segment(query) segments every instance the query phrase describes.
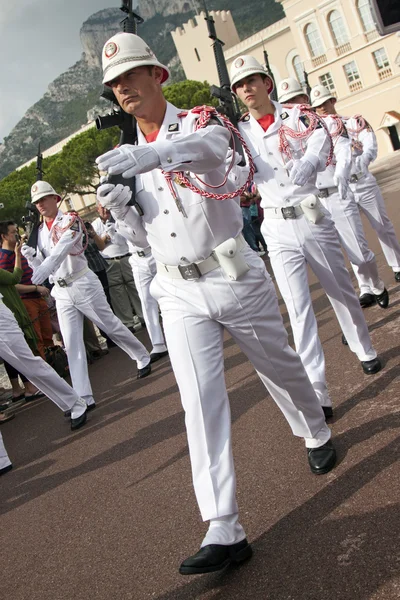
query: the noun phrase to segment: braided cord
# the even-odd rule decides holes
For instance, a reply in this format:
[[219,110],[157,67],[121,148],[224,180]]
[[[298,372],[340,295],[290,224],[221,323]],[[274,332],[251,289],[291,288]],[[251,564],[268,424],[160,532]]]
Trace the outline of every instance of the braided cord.
[[[61,227],[57,225],[53,227],[52,237],[52,241],[55,246],[58,243],[61,237],[65,232],[71,228],[74,223],[78,221],[81,226],[83,231],[83,235],[85,235],[85,242],[80,251],[74,253],[70,252],[69,254],[72,256],[78,256],[82,254],[86,249],[88,245],[88,237],[86,228],[83,221],[79,215],[75,213],[69,213],[72,217],[71,222],[65,227]],[[80,240],[77,240],[76,245]]]
[[195,174],[195,178],[203,185],[211,189],[217,189],[224,186],[227,181],[229,173],[233,167],[235,159],[235,148],[234,133],[242,145],[248,159],[250,169],[248,177],[244,185],[239,189],[229,193],[220,194],[206,191],[194,185],[183,172],[177,172],[167,173],[163,172],[170,190],[175,198],[175,193],[172,187],[172,174],[174,177],[174,181],[180,185],[189,189],[193,192],[207,198],[218,200],[232,199],[244,193],[253,180],[255,169],[250,150],[240,133],[229,120],[227,117],[218,113],[215,108],[204,105],[193,108],[191,112],[200,115],[196,125],[196,130],[206,127],[212,117],[216,117],[224,122],[231,134],[231,139],[233,143],[233,148],[232,159],[224,178],[220,184],[214,186],[206,183]]
[[[279,145],[279,151],[290,160],[292,156],[290,145],[288,138],[299,140],[302,148],[304,148],[303,141],[308,139],[320,124],[325,130],[330,140],[330,148],[326,164],[328,166],[333,163],[334,149],[333,141],[327,126],[322,117],[318,115],[307,105],[301,105],[296,105],[302,113],[305,113],[309,120],[309,125],[303,130],[294,130],[285,125],[281,125],[278,131]],[[293,105],[287,105],[287,108],[293,108]]]

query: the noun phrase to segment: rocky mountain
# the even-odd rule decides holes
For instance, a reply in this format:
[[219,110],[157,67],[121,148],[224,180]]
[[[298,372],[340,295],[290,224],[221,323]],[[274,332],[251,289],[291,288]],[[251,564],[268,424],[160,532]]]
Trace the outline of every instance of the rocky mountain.
[[[108,107],[105,101],[100,100],[101,86],[101,51],[104,43],[110,36],[119,31],[122,14],[118,8],[111,8],[97,12],[83,23],[80,33],[83,52],[80,60],[51,83],[43,97],[29,109],[0,146],[0,179],[35,155],[39,140],[43,151],[77,130],[99,111],[104,112]],[[194,0],[139,0],[138,11],[145,20],[138,33],[148,42],[159,59],[170,67],[173,82],[184,78],[170,32],[193,15]],[[207,5],[210,10],[230,9],[237,25],[239,35],[243,38],[283,17],[281,5],[272,0],[254,0],[246,5],[242,0],[207,0]],[[201,9],[202,3],[196,2]]]

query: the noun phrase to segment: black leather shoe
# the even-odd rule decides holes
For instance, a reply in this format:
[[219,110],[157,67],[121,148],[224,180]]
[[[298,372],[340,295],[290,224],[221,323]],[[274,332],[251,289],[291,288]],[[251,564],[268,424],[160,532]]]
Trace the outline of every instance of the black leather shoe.
[[[86,411],[88,412],[96,408],[96,403],[91,403],[93,404],[87,405]],[[69,418],[71,415],[71,410],[69,410],[64,412],[64,417]]]
[[0,476],[5,474],[10,471],[13,467],[13,465],[11,464],[1,469],[0,470]]
[[317,474],[325,474],[329,472],[334,466],[336,462],[336,452],[331,440],[330,440],[323,445],[317,448],[308,448],[307,451],[308,456],[308,460],[312,473]]
[[252,549],[245,538],[240,542],[229,546],[223,545],[211,544],[203,547],[194,555],[186,559],[180,566],[179,571],[181,575],[202,574],[218,571],[226,567],[232,563],[241,563],[252,556]]
[[382,365],[378,357],[374,359],[369,361],[362,361],[361,363],[363,370],[365,374],[375,374],[379,372],[382,368]]
[[80,417],[73,419],[71,417],[71,430],[76,430],[80,428],[86,423],[87,419],[87,408],[86,410]]
[[376,300],[376,296],[374,294],[366,293],[362,295],[361,295],[359,299],[360,305],[362,308],[366,308],[371,306],[375,304]]
[[333,416],[333,410],[332,406],[322,406],[322,408],[324,413],[325,419],[332,418]]
[[150,354],[150,362],[152,363],[156,362],[162,358],[168,355],[168,351],[166,351],[162,352],[154,353]]
[[394,273],[394,277],[397,282],[400,282],[400,271]]
[[341,337],[342,343],[343,345],[348,346],[348,343],[346,338],[344,334],[342,334],[342,339]]
[[151,362],[148,362],[150,363],[141,369],[138,369],[137,374],[137,379],[140,379],[148,376],[151,372]]
[[388,292],[385,287],[385,289],[381,294],[377,295],[375,295],[376,301],[381,308],[387,308],[389,304],[389,296]]

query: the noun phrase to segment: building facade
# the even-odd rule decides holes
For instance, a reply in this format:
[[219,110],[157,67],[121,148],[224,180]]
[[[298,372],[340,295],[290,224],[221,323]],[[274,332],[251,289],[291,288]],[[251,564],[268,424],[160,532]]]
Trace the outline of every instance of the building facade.
[[[310,85],[323,84],[338,98],[337,109],[339,113],[348,116],[361,113],[370,123],[377,135],[379,147],[379,158],[400,149],[400,36],[396,33],[381,37],[376,30],[368,0],[276,0],[282,3],[286,17],[250,37],[235,44],[226,44],[225,55],[228,66],[241,54],[252,54],[263,64],[265,49],[268,54],[270,66],[277,82],[289,76],[295,77],[304,85],[304,71],[307,72]],[[195,55],[194,48],[211,41],[206,38],[207,32],[198,24],[205,18],[203,13],[191,25],[189,29],[184,26],[179,35],[172,35],[187,78],[218,83],[213,54]],[[219,19],[218,35],[224,42],[232,30],[233,20],[228,10],[225,20]],[[180,56],[183,51],[186,58]]]

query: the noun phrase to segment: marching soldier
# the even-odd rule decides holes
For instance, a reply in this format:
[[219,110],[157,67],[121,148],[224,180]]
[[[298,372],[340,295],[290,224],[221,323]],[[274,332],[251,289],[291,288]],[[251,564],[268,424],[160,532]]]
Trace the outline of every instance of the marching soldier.
[[239,563],[251,556],[251,549],[239,520],[231,443],[230,409],[224,378],[223,353],[223,330],[227,329],[254,365],[261,379],[284,414],[294,434],[305,438],[309,463],[313,473],[326,473],[335,465],[335,453],[320,405],[299,358],[289,346],[279,311],[274,287],[262,261],[246,244],[241,235],[243,223],[235,185],[226,175],[226,161],[230,135],[228,129],[222,126],[213,109],[182,111],[165,101],[161,86],[169,77],[168,69],[160,63],[145,42],[134,34],[120,33],[110,39],[103,48],[103,82],[111,87],[121,107],[137,119],[138,146],[124,145],[96,159],[100,170],[136,178],[136,200],[142,208],[142,216],[130,205],[131,192],[128,186],[105,184],[98,188],[98,201],[137,235],[146,234],[157,265],[157,274],[151,284],[151,293],[160,305],[169,354],[179,388],[184,409],[195,492],[203,520],[211,522],[199,552],[185,560],[180,567],[181,574],[195,574],[216,571],[231,563]]
[[[334,146],[334,163],[328,165],[324,171],[318,172],[316,182],[319,192],[319,198],[324,207],[329,211],[338,233],[340,242],[351,262],[356,268],[362,285],[360,285],[360,303],[363,308],[364,293],[366,289],[375,296],[378,304],[383,308],[387,308],[389,301],[389,295],[379,275],[374,253],[369,249],[363,228],[360,213],[352,192],[349,188],[349,182],[352,162],[351,151],[351,143],[345,126],[339,117],[327,116],[324,120],[332,138]],[[282,98],[289,104],[309,104],[309,97],[301,90],[300,85],[294,78],[288,78],[280,82],[278,88],[280,92],[279,101],[283,102]],[[322,94],[329,94],[328,90],[322,86],[318,85],[311,90],[311,98],[318,97]]]
[[312,111],[303,112],[296,106],[285,108],[268,97],[274,85],[265,70],[253,56],[245,55],[236,59],[231,68],[231,88],[250,110],[239,123],[239,129],[250,148],[256,167],[254,180],[262,199],[261,203],[264,213],[262,232],[267,244],[272,267],[289,315],[297,350],[305,367],[326,415],[332,416],[331,401],[326,384],[324,355],[319,337],[308,284],[307,265],[312,268],[329,298],[350,348],[357,354],[365,374],[376,374],[381,368],[381,364],[372,345],[367,326],[344,262],[335,227],[319,200],[315,183],[318,172],[325,170],[328,158],[334,156],[330,136]]
[[160,322],[159,307],[157,302],[150,293],[150,289],[151,283],[156,275],[157,271],[156,263],[152,255],[151,249],[145,236],[141,241],[139,246],[139,241],[130,228],[120,221],[117,225],[117,231],[126,238],[131,254],[129,259],[132,269],[136,288],[138,292],[142,308],[143,316],[148,334],[152,345],[152,349],[150,355],[151,362],[153,363],[168,355],[168,351],[166,345]]
[[88,267],[82,243],[83,233],[83,225],[75,213],[63,214],[58,208],[58,203],[61,199],[49,183],[39,180],[32,186],[31,197],[43,219],[39,232],[37,250],[25,245],[21,249],[34,271],[32,278],[33,284],[40,284],[47,279],[53,284],[51,295],[55,298],[58,318],[67,354],[73,387],[86,402],[89,410],[95,407],[88,371],[83,335],[83,319],[84,315],[99,327],[137,363],[138,369],[137,377],[141,378],[150,374],[151,370],[149,354],[145,348],[114,314],[107,301],[102,285],[97,277]]
[[[345,125],[352,142],[352,167],[350,179],[350,186],[360,209],[367,217],[372,227],[376,232],[388,265],[392,268],[396,282],[400,280],[400,245],[393,226],[388,216],[381,192],[375,178],[369,171],[368,167],[377,157],[377,144],[376,137],[370,125],[360,114],[353,117],[341,117]],[[311,97],[312,105],[321,116],[329,115],[333,116],[337,115],[335,106],[336,100],[328,90],[324,88],[315,90]],[[360,300],[365,308],[379,301],[376,293],[363,282],[359,267],[356,263],[353,267],[362,293]]]

